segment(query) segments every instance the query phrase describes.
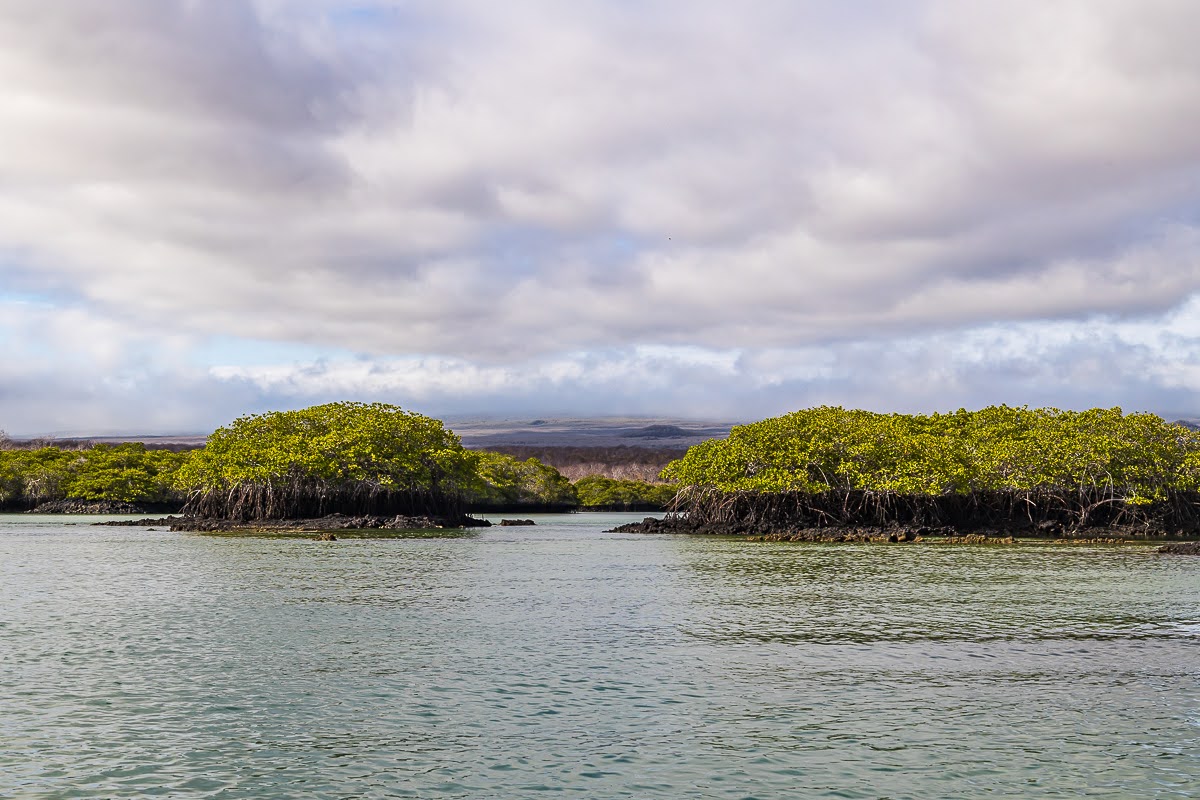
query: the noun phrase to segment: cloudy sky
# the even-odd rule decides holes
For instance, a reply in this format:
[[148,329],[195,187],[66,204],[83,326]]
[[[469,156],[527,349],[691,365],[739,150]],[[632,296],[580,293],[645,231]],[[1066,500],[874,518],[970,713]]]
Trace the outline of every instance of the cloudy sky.
[[1170,416],[1200,415],[1200,3],[1189,0],[990,0],[944,2],[515,0],[3,0],[0,14],[0,427],[14,434],[205,431],[240,414],[338,399],[384,400],[435,415],[652,415],[750,419],[822,403],[892,411],[934,411],[999,403],[1150,410]]

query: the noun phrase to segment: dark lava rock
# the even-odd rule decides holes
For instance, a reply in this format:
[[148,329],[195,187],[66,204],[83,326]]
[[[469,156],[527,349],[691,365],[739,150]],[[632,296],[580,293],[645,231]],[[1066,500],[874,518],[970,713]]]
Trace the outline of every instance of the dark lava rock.
[[645,517],[641,523],[628,523],[617,527],[608,532],[655,533],[695,533],[699,532],[696,525],[688,523],[685,518],[669,516],[661,519],[652,517]]
[[394,517],[368,516],[350,516],[342,514],[334,514],[313,519],[274,519],[243,521],[220,519],[180,518],[172,523],[171,531],[212,532],[247,530],[274,530],[319,531],[383,529],[393,530],[415,530],[469,527],[488,527],[492,524],[486,520],[465,516],[450,519],[425,516],[406,516],[398,515]]
[[751,524],[735,522],[725,524],[693,523],[683,516],[668,516],[661,519],[648,517],[639,523],[631,523],[614,528],[613,532],[741,536],[753,541],[779,542],[846,543],[910,543],[931,540],[965,544],[986,543],[1013,543],[1012,535],[994,532],[990,535],[975,533],[967,535],[951,526],[935,527],[830,525],[817,527],[793,525]]
[[146,518],[135,520],[126,520],[108,521],[93,523],[94,526],[135,527],[172,526],[187,519],[184,517],[172,516],[161,518]]
[[500,526],[530,526],[537,525],[535,521],[531,519],[502,519],[500,522]]
[[1186,555],[1200,555],[1200,542],[1180,542],[1178,543],[1169,543],[1162,546],[1158,549],[1159,553],[1167,554]]
[[1040,536],[1050,536],[1057,537],[1063,535],[1065,529],[1063,523],[1055,520],[1045,520],[1038,523],[1035,528],[1036,534]]
[[[1057,542],[1083,544],[1116,543],[1167,537],[1200,538],[1200,528],[1174,528],[1167,530],[1147,525],[1102,525],[1083,528],[1066,526],[1058,520],[1035,525],[1009,527],[963,526],[923,526],[898,524],[868,525],[842,524],[813,525],[802,522],[749,523],[745,522],[710,523],[692,522],[684,515],[668,515],[662,518],[647,517],[643,521],[619,526],[613,532],[740,536],[756,541],[809,542],[865,542],[904,543],[927,541],[967,544],[1014,544],[1017,537],[1046,539]],[[1197,542],[1167,545],[1161,552],[1196,554]]]
[[145,514],[146,510],[134,504],[128,502],[108,501],[93,501],[73,499],[65,499],[43,503],[27,513],[42,514]]

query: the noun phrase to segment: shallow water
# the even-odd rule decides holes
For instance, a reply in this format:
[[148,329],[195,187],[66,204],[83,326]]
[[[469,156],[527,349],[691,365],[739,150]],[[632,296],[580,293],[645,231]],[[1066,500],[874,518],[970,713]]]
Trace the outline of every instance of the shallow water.
[[1160,557],[1147,547],[812,545],[602,533],[641,514],[539,516],[537,528],[491,528],[456,537],[320,542],[294,539],[229,538],[83,525],[81,518],[0,516],[0,797],[24,798],[210,797],[215,798],[523,798],[550,793],[592,798],[955,798],[985,796],[1195,798],[1200,788],[1200,558]]

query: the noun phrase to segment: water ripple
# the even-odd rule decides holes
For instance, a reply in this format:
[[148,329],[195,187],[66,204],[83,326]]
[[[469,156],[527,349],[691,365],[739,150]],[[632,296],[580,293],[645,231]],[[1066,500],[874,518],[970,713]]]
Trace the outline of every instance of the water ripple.
[[549,793],[585,797],[678,798],[1069,796],[1190,797],[1200,768],[1200,559],[1160,559],[1145,548],[1010,548],[832,547],[605,534],[614,516],[541,517],[535,529],[498,529],[470,537],[338,542],[335,546],[288,539],[227,539],[125,529],[96,529],[43,519],[0,520],[0,796],[22,798],[520,798]]

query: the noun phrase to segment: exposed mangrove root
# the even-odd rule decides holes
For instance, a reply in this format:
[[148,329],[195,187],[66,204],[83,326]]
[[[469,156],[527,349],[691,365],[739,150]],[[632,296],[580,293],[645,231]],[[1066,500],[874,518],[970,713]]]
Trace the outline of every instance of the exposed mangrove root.
[[1089,530],[1120,530],[1122,536],[1140,538],[1188,538],[1200,536],[1200,492],[1176,492],[1155,503],[1129,503],[1100,489],[1078,492],[1024,491],[984,491],[933,496],[859,490],[833,490],[817,494],[793,493],[722,492],[700,487],[689,487],[680,492],[673,505],[670,525],[693,532],[763,534],[801,529],[856,526],[949,529],[963,534],[991,530],[1010,535],[1054,537],[1086,537]]
[[366,481],[339,485],[317,480],[296,477],[285,481],[265,483],[243,483],[197,493],[190,497],[183,511],[185,515],[202,519],[248,522],[262,520],[299,519],[315,519],[333,514],[380,517],[408,516],[456,519],[465,516],[465,504],[460,496],[432,490],[413,490],[397,491]]

